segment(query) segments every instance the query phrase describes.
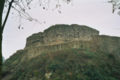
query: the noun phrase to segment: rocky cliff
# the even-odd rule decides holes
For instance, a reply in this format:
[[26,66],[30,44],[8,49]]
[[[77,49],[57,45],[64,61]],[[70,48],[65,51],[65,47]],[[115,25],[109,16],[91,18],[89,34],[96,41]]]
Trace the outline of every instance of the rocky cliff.
[[[8,72],[13,74],[14,70],[18,67],[17,66],[20,66],[20,64],[29,62],[30,61],[34,59],[38,60],[37,56],[38,58],[41,54],[50,53],[54,53],[58,51],[64,51],[68,50],[77,49],[82,50],[83,52],[80,53],[87,53],[85,52],[84,51],[90,51],[88,52],[103,54],[101,53],[114,54],[118,57],[120,57],[120,39],[119,37],[115,37],[103,35],[99,35],[99,31],[97,30],[84,25],[79,25],[75,24],[69,25],[62,24],[60,25],[54,25],[50,27],[43,32],[40,32],[29,37],[27,39],[26,47],[22,50],[17,51],[16,53],[7,60],[5,64],[6,65],[10,64],[11,66],[9,67],[10,72],[9,70]],[[3,80],[9,80],[12,76],[13,75],[8,75],[7,78],[5,74]],[[5,69],[9,68],[7,67],[5,65],[4,69],[6,71]],[[15,66],[17,67],[14,67],[13,68],[13,64]],[[30,79],[33,80],[35,79]],[[69,55],[68,53],[67,55]],[[82,78],[81,80],[83,80]]]

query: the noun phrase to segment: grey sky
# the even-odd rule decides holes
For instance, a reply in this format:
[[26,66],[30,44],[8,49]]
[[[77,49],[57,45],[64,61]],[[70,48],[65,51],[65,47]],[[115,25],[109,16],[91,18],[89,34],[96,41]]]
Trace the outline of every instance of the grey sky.
[[24,28],[23,30],[19,30],[18,27],[18,23],[19,21],[17,17],[19,17],[16,15],[10,15],[4,31],[3,49],[3,55],[6,59],[14,53],[19,49],[23,49],[25,46],[26,42],[26,38],[32,34],[35,33],[42,31],[47,28],[51,25],[58,24],[74,24],[87,25],[96,29],[100,31],[100,34],[102,34],[114,36],[120,36],[120,16],[115,13],[116,14],[112,14],[112,5],[108,3],[107,4],[107,0],[74,0],[74,2],[70,5],[64,5],[61,10],[62,10],[62,14],[59,14],[56,9],[53,12],[52,8],[47,11],[43,10],[39,7],[37,6],[33,6],[33,9],[29,12],[31,16],[37,19],[41,22],[47,21],[46,22],[46,24],[41,24],[34,22],[24,21],[24,19],[21,23]]

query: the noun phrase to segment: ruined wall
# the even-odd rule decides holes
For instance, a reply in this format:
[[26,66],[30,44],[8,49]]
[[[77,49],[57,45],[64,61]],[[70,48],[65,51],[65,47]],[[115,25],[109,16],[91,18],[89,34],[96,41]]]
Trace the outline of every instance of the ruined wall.
[[43,33],[41,32],[37,34],[35,34],[31,36],[27,39],[27,42],[26,47],[33,45],[33,44],[41,46],[44,45],[51,45],[65,43],[65,42],[78,41],[80,40],[87,41],[91,40],[92,36],[97,35],[99,35],[99,31],[96,30],[83,25],[79,25],[74,24],[70,25],[56,25],[52,26],[43,32]]
[[41,53],[53,52],[61,50],[71,49],[75,48],[80,49],[91,50],[93,52],[101,51],[102,52],[110,54],[109,53],[115,54],[113,53],[120,54],[120,38],[116,37],[102,36],[94,36],[91,41],[75,41],[63,43],[60,44],[50,45],[38,46],[40,47],[33,45],[35,46],[33,46],[26,48],[28,51],[26,54],[29,59],[31,59],[31,58],[39,56]]
[[52,26],[43,32],[37,33],[38,34],[33,34],[33,35],[27,38],[27,43],[25,49],[24,49],[26,52],[23,57],[25,57],[22,59],[30,59],[34,57],[38,56],[42,53],[52,52],[60,50],[71,49],[73,48],[86,49],[90,50],[94,52],[97,52],[98,50],[102,52],[111,53],[115,53],[120,54],[120,39],[119,37],[115,37],[99,35],[99,31],[96,30],[88,27],[86,26],[82,26],[74,24],[72,25],[56,25]]

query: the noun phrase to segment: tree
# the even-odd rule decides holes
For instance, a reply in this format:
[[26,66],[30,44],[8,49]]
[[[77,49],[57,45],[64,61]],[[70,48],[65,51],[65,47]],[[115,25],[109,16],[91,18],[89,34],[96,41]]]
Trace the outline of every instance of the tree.
[[1,78],[1,74],[2,70],[1,72],[2,68],[2,36],[4,28],[2,25],[2,18],[3,12],[5,1],[6,0],[0,0],[0,80]]
[[112,13],[114,13],[117,9],[118,11],[118,15],[120,15],[120,0],[110,0],[112,1],[107,1],[112,4]]

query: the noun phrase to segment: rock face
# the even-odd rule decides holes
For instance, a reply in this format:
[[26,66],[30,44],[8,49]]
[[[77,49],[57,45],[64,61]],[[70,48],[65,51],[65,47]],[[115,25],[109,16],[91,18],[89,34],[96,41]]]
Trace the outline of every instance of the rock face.
[[[27,39],[26,47],[22,50],[17,51],[13,56],[12,56],[4,63],[5,67],[3,68],[4,74],[3,80],[15,80],[21,75],[19,80],[23,80],[23,79],[25,75],[27,78],[25,79],[24,80],[38,80],[39,78],[35,79],[37,78],[33,76],[33,72],[34,72],[36,76],[39,72],[42,76],[47,75],[49,79],[50,77],[50,76],[54,75],[54,74],[53,70],[52,72],[49,72],[45,66],[48,62],[49,64],[51,59],[51,63],[53,63],[55,58],[56,61],[55,55],[57,55],[56,53],[55,52],[63,51],[62,53],[67,50],[70,50],[74,52],[72,49],[79,49],[80,51],[80,53],[84,53],[82,57],[81,55],[79,56],[77,56],[79,54],[74,54],[70,54],[71,55],[68,59],[71,61],[71,58],[72,57],[74,57],[75,56],[77,57],[73,58],[73,61],[76,60],[75,58],[77,58],[78,61],[75,61],[75,62],[80,62],[79,64],[83,65],[81,64],[83,59],[84,61],[87,61],[84,57],[88,58],[90,54],[86,56],[86,52],[88,54],[89,52],[96,53],[98,52],[102,54],[102,53],[113,54],[118,55],[116,56],[120,58],[120,38],[118,37],[114,37],[102,35],[99,35],[99,31],[96,30],[88,27],[86,26],[74,24],[70,25],[61,24],[63,25],[56,25],[52,26],[43,32],[40,32],[29,37]],[[41,67],[40,70],[40,72],[35,71],[31,69],[31,73],[28,69],[29,72],[25,72],[25,68],[26,69],[30,68],[40,69],[38,68]],[[57,58],[61,60],[62,57],[63,61],[67,58],[66,57],[64,58],[65,55],[70,55],[65,53],[66,54],[59,54],[59,55],[62,56]],[[51,55],[49,54],[44,58],[45,57],[40,57],[41,54],[43,54],[45,53],[54,53],[56,54]],[[100,60],[99,59],[100,63],[102,58],[103,59],[107,60],[106,57],[101,58],[98,57]],[[54,70],[56,65],[59,65],[54,63],[52,66],[53,69],[54,67]],[[111,80],[113,79],[99,79],[101,80]],[[67,72],[71,75],[73,74],[71,72]],[[47,57],[49,58],[50,58],[48,61],[46,60]],[[79,61],[80,57],[82,59]],[[28,64],[30,66],[25,66]],[[20,72],[24,72],[24,75],[22,73]],[[46,61],[46,64],[43,62]],[[30,73],[28,76],[27,73]],[[43,80],[47,80],[45,79],[40,79]],[[95,80],[100,80],[98,79],[94,79]],[[73,53],[71,52],[67,51],[70,53]],[[44,72],[42,73],[40,73],[42,71]],[[28,63],[33,62],[30,64]],[[32,78],[30,79],[26,79],[29,78]],[[41,62],[41,64],[38,63]],[[62,61],[61,65],[63,63]],[[90,80],[94,80],[92,79],[90,79]],[[93,62],[95,61],[90,61]],[[24,65],[23,67],[21,66]],[[36,65],[38,66],[33,66]],[[77,52],[79,53],[79,51]],[[34,61],[35,59],[35,63]],[[36,62],[37,60],[37,64]],[[75,63],[77,64],[79,63]],[[9,64],[9,68],[8,66]],[[51,65],[49,66],[51,67]],[[61,69],[60,71],[62,71]],[[50,80],[52,80],[51,78]],[[56,80],[58,80],[57,78]],[[82,78],[81,80],[83,80]],[[53,58],[54,56],[54,59]],[[95,58],[96,60],[96,57]],[[89,62],[89,59],[88,60]],[[18,73],[20,74],[17,74]],[[14,76],[15,75],[17,76]]]

